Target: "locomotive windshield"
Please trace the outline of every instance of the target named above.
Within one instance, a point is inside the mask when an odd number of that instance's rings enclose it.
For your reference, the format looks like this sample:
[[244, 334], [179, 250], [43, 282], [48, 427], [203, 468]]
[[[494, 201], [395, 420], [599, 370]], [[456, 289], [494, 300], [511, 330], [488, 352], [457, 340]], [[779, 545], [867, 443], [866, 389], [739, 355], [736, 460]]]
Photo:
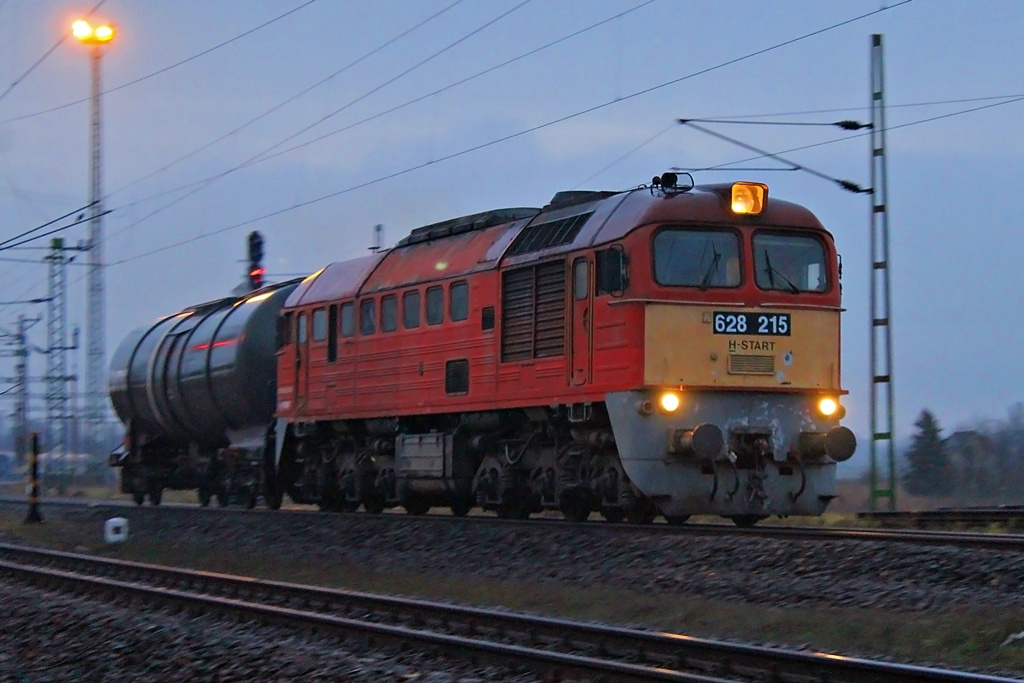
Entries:
[[757, 286], [764, 290], [788, 291], [793, 293], [808, 292], [825, 292], [828, 288], [828, 272], [823, 244], [813, 236], [775, 233], [758, 233], [753, 237], [754, 259]]
[[704, 289], [710, 288], [735, 287], [740, 284], [739, 251], [739, 242], [737, 234], [726, 230], [668, 229], [659, 232], [654, 238], [653, 247], [655, 280], [660, 285], [697, 287]]

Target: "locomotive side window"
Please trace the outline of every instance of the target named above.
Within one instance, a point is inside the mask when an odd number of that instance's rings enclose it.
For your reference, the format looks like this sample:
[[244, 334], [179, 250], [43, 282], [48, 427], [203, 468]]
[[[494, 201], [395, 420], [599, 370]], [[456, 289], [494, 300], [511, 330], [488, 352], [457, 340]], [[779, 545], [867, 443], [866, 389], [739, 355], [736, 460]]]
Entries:
[[296, 337], [299, 344], [305, 344], [307, 340], [307, 317], [305, 313], [300, 313], [297, 318], [297, 333]]
[[418, 328], [420, 324], [420, 295], [419, 291], [408, 291], [403, 296], [403, 325], [405, 329], [411, 329]]
[[335, 363], [337, 359], [338, 323], [338, 307], [335, 303], [329, 307], [328, 324], [328, 340], [327, 359], [329, 363]]
[[354, 307], [354, 303], [347, 303], [342, 305], [341, 312], [341, 333], [342, 337], [350, 337], [354, 336], [355, 332]]
[[327, 337], [327, 316], [325, 308], [318, 308], [313, 311], [313, 340], [317, 342], [325, 341]]
[[468, 290], [468, 284], [465, 282], [458, 282], [451, 285], [450, 290], [449, 312], [451, 321], [461, 321], [467, 319], [469, 313]]
[[396, 330], [398, 325], [398, 304], [396, 295], [389, 295], [381, 298], [381, 330], [384, 332], [392, 332]]
[[608, 249], [600, 250], [596, 254], [596, 294], [617, 294], [623, 292], [628, 282], [628, 275], [626, 269], [626, 258], [622, 248], [617, 245]]
[[826, 292], [829, 287], [827, 266], [824, 247], [817, 238], [807, 235], [758, 232], [753, 239], [756, 280], [758, 287], [764, 290], [788, 291], [793, 293], [806, 292]]
[[365, 335], [370, 335], [374, 333], [376, 328], [376, 308], [374, 299], [366, 299], [361, 302], [360, 309], [360, 334]]
[[444, 311], [444, 300], [443, 289], [439, 286], [427, 288], [426, 297], [426, 320], [428, 325], [437, 325], [443, 323]]
[[737, 287], [740, 283], [739, 254], [739, 242], [736, 233], [724, 230], [699, 230], [667, 229], [661, 231], [654, 237], [653, 248], [655, 281], [660, 285], [696, 287], [702, 290], [710, 288]]
[[573, 265], [573, 293], [574, 299], [578, 301], [587, 299], [589, 293], [588, 288], [589, 272], [587, 260], [583, 257], [575, 261]]
[[492, 306], [482, 308], [481, 319], [481, 330], [492, 330], [495, 326], [495, 308]]
[[467, 394], [469, 391], [469, 363], [468, 358], [446, 361], [445, 372], [445, 388], [446, 394]]

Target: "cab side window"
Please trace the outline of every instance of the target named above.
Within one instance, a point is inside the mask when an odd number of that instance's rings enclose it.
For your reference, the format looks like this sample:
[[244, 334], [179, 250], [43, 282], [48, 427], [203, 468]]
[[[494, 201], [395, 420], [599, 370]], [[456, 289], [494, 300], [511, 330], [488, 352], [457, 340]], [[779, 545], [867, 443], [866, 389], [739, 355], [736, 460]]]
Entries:
[[307, 340], [307, 317], [306, 313], [300, 313], [297, 317], [297, 332], [296, 337], [299, 344], [305, 344]]

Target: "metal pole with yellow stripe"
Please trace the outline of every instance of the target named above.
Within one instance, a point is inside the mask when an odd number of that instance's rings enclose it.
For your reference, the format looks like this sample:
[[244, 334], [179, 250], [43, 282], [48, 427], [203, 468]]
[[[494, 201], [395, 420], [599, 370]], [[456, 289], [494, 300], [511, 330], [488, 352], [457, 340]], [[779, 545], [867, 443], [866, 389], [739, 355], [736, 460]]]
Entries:
[[33, 432], [31, 438], [30, 469], [30, 485], [29, 508], [28, 514], [25, 520], [24, 524], [37, 523], [41, 523], [43, 520], [39, 510], [39, 485], [38, 472], [39, 450], [39, 436], [38, 432]]

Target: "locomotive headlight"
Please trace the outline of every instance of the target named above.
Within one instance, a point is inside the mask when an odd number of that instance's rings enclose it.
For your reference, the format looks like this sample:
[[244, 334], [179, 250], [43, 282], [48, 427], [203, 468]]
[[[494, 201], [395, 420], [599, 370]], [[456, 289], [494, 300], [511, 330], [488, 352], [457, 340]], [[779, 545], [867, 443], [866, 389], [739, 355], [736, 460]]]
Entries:
[[676, 411], [680, 405], [680, 399], [678, 395], [670, 392], [666, 392], [660, 397], [659, 404], [664, 411], [670, 413]]
[[731, 208], [734, 213], [752, 215], [760, 214], [764, 210], [768, 192], [767, 186], [759, 183], [745, 182], [737, 182], [732, 185], [731, 200]]
[[826, 416], [831, 416], [836, 413], [839, 407], [837, 401], [831, 398], [822, 398], [818, 404], [818, 408], [822, 415]]

